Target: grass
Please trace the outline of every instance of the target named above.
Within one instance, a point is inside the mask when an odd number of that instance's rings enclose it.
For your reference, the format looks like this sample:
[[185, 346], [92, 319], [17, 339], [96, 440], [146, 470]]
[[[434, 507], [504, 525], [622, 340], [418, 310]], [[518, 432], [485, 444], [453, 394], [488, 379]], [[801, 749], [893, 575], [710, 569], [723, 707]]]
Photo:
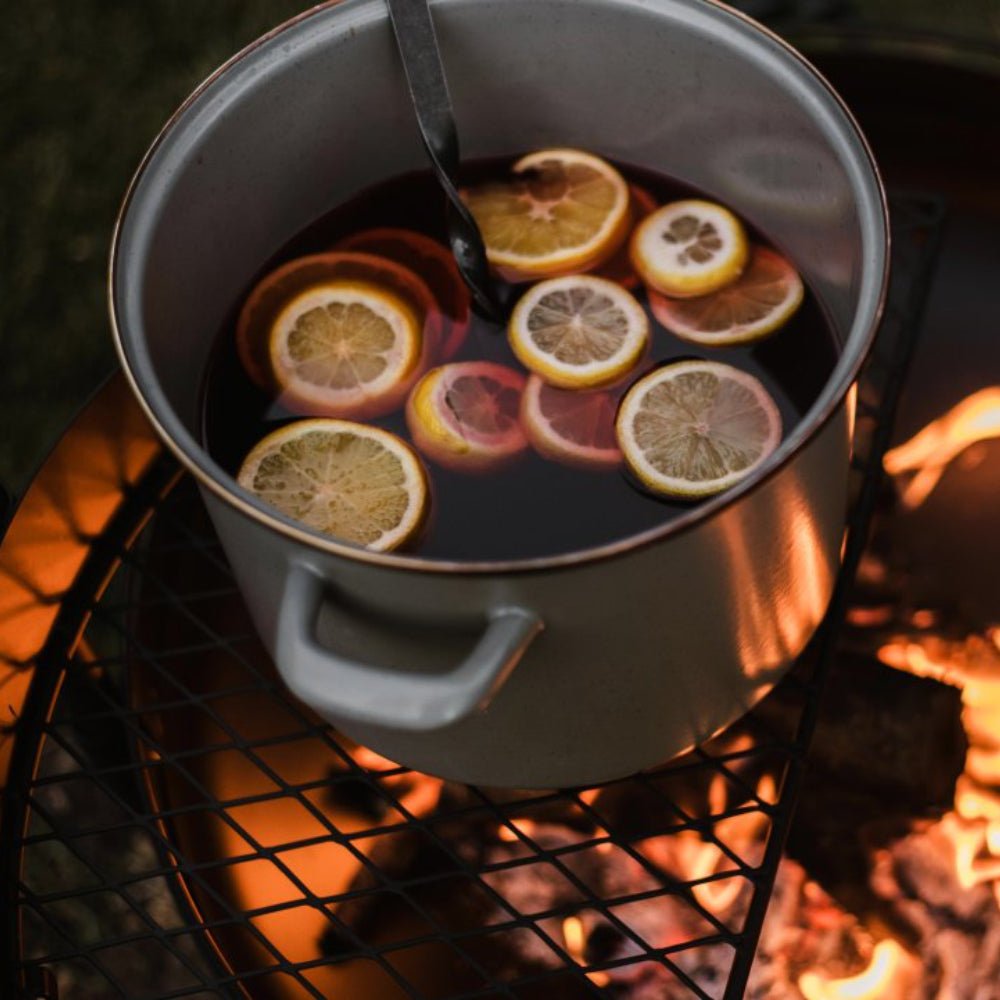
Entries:
[[169, 114], [201, 79], [245, 43], [303, 8], [302, 0], [216, 0], [203, 4], [187, 0], [30, 0], [4, 7], [5, 56], [0, 66], [0, 355], [0, 482], [17, 491], [61, 428], [114, 363], [106, 316], [105, 273], [110, 235], [123, 191], [140, 157]]

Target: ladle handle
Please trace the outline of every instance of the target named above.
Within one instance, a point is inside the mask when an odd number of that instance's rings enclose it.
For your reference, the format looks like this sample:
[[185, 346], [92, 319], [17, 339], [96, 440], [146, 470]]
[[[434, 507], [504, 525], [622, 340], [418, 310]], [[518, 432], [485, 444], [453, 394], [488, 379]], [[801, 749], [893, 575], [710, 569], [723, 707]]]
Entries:
[[387, 0], [391, 21], [402, 60], [420, 132], [433, 169], [448, 199], [448, 219], [449, 241], [460, 272], [480, 310], [494, 320], [503, 321], [503, 309], [496, 296], [488, 266], [485, 247], [478, 226], [457, 190], [460, 159], [458, 136], [449, 92], [431, 15], [427, 0]]

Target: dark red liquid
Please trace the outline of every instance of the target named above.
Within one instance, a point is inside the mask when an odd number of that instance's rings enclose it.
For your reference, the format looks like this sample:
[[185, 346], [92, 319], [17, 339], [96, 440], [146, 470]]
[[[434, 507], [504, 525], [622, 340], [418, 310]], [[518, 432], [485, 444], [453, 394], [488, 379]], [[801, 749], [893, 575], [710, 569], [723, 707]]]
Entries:
[[[541, 557], [600, 546], [655, 527], [690, 509], [692, 504], [656, 498], [636, 486], [625, 471], [588, 471], [552, 462], [529, 450], [509, 466], [483, 475], [456, 473], [427, 460], [432, 492], [432, 508], [427, 528], [408, 550], [430, 558], [477, 561]], [[779, 407], [786, 436], [819, 395], [837, 360], [835, 336], [809, 287], [799, 311], [778, 333], [755, 345], [729, 348], [700, 348], [676, 338], [651, 317], [641, 285], [632, 292], [650, 315], [651, 355], [653, 364], [693, 357], [721, 361], [754, 375], [765, 385]], [[279, 265], [302, 255], [330, 251], [341, 238], [374, 227], [412, 228], [445, 244], [443, 195], [428, 171], [403, 175], [370, 188], [310, 226], [277, 253], [247, 285], [247, 294], [258, 280]], [[235, 346], [233, 321], [223, 328], [206, 377], [203, 396], [203, 440], [208, 451], [221, 466], [235, 475], [247, 453], [262, 437], [301, 415], [289, 412], [251, 381], [242, 368]], [[508, 346], [505, 330], [474, 314], [464, 346], [450, 361], [489, 360], [524, 371]], [[658, 204], [702, 194], [667, 177], [633, 167], [617, 165], [627, 180], [651, 192]], [[402, 409], [371, 422], [410, 441]], [[469, 167], [468, 181], [505, 174], [508, 161], [493, 161]], [[751, 231], [753, 241], [770, 244], [764, 236]], [[235, 316], [242, 302], [234, 303]]]

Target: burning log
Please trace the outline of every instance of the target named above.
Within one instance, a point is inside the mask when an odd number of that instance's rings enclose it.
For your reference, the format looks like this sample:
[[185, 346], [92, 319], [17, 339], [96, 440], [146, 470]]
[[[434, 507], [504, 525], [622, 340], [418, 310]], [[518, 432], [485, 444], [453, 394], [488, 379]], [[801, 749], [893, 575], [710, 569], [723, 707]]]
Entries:
[[841, 655], [825, 696], [823, 713], [818, 724], [810, 752], [810, 771], [823, 775], [825, 788], [832, 779], [843, 785], [866, 788], [881, 800], [883, 811], [892, 803], [916, 816], [928, 810], [944, 811], [949, 805], [966, 756], [967, 740], [961, 721], [962, 699], [956, 691], [914, 676], [884, 669], [872, 656]]

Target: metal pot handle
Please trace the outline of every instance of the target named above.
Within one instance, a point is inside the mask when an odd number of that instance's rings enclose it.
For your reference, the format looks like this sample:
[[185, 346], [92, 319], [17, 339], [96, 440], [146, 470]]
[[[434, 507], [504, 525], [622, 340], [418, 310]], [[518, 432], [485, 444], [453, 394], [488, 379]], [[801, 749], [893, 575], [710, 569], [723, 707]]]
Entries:
[[322, 578], [309, 567], [298, 565], [291, 568], [277, 619], [276, 660], [286, 682], [295, 695], [322, 714], [356, 722], [412, 731], [436, 730], [460, 720], [490, 702], [544, 623], [534, 612], [518, 607], [501, 607], [490, 610], [485, 631], [469, 655], [450, 672], [431, 674], [397, 671], [348, 660], [318, 643], [313, 632], [325, 590]]

